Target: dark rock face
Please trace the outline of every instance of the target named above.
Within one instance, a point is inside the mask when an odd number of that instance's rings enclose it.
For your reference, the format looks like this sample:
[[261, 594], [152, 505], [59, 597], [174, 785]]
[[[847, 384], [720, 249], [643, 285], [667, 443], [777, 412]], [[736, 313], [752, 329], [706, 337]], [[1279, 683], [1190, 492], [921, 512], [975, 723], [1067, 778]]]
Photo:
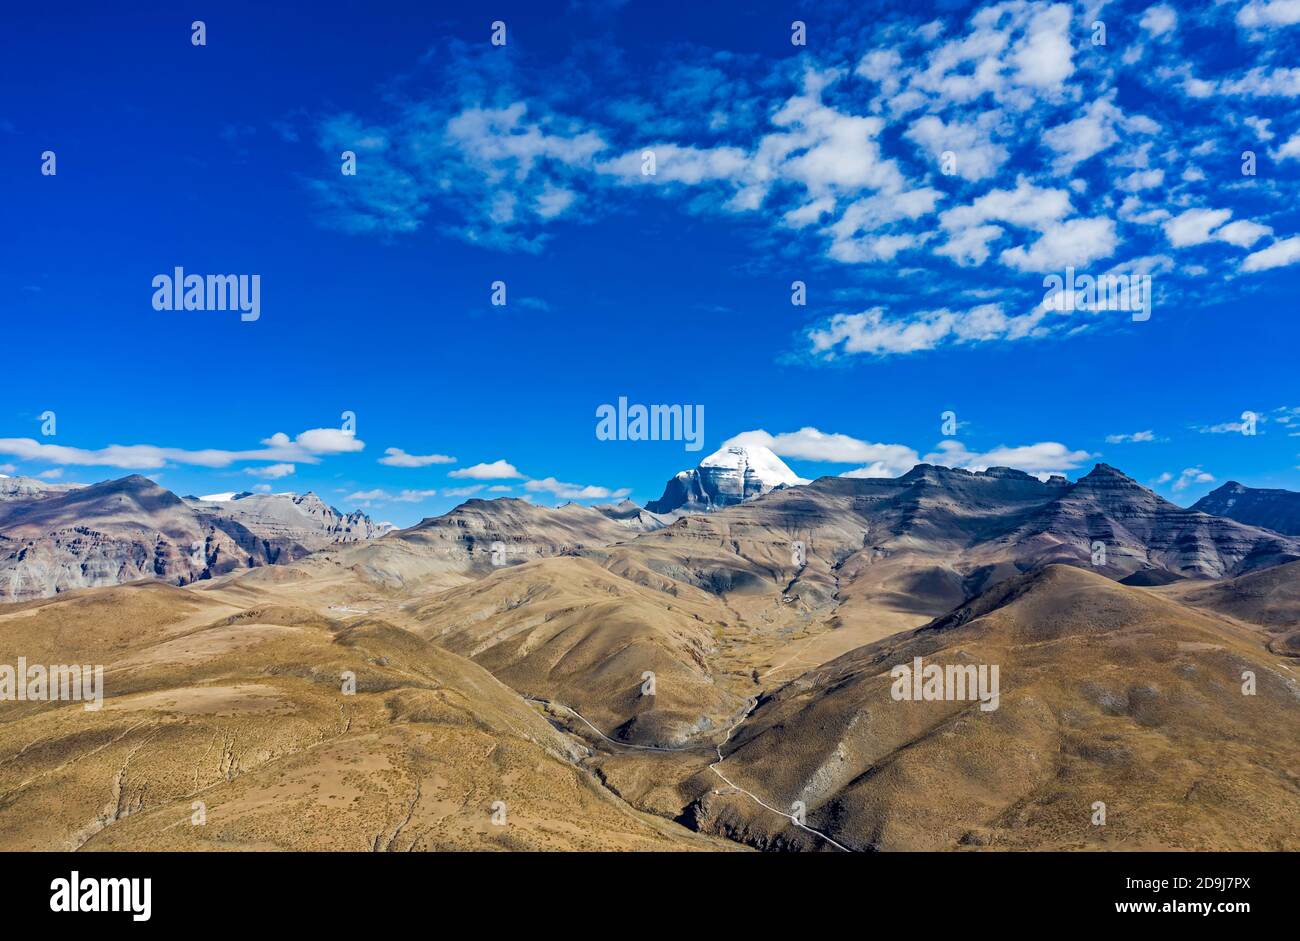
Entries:
[[1285, 535], [1300, 536], [1300, 493], [1281, 489], [1267, 489], [1247, 487], [1234, 481], [1230, 481], [1199, 500], [1191, 509], [1215, 516], [1224, 517], [1253, 526], [1263, 527]]

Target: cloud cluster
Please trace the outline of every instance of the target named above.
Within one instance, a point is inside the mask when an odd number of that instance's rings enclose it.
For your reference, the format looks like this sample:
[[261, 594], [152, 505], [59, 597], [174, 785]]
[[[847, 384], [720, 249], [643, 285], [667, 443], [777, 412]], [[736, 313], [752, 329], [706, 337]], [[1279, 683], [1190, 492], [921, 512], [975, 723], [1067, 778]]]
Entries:
[[149, 445], [109, 445], [95, 450], [40, 442], [29, 438], [0, 438], [0, 453], [24, 460], [65, 465], [110, 467], [137, 470], [162, 468], [170, 463], [211, 468], [223, 468], [237, 462], [269, 462], [318, 464], [324, 456], [356, 452], [364, 450], [364, 443], [353, 434], [332, 428], [318, 428], [305, 431], [292, 438], [281, 432], [261, 441], [263, 448], [246, 450], [203, 449], [195, 450]]
[[838, 433], [827, 433], [813, 427], [804, 427], [795, 432], [773, 434], [761, 429], [744, 432], [729, 439], [723, 446], [743, 445], [767, 447], [780, 457], [830, 463], [858, 463], [862, 466], [841, 472], [839, 476], [857, 478], [896, 477], [904, 474], [920, 462], [975, 471], [1001, 466], [1009, 467], [1045, 477], [1074, 470], [1094, 456], [1085, 450], [1072, 449], [1058, 442], [1044, 442], [1014, 447], [1000, 446], [986, 452], [972, 452], [963, 442], [949, 438], [938, 443], [935, 450], [921, 458], [915, 449], [907, 445], [874, 443]]
[[[616, 210], [633, 194], [674, 201], [685, 211], [726, 218], [750, 214], [836, 264], [913, 266], [926, 273], [898, 303], [831, 313], [804, 333], [805, 352], [813, 361], [851, 355], [894, 356], [977, 342], [1013, 342], [1097, 329], [1104, 317], [1042, 316], [1033, 303], [1043, 275], [1074, 267], [1094, 274], [1132, 271], [1159, 257], [1162, 297], [1176, 301], [1186, 282], [1214, 272], [1221, 282], [1300, 263], [1300, 235], [1257, 217], [1297, 190], [1295, 171], [1258, 181], [1237, 173], [1243, 126], [1263, 145], [1274, 122], [1290, 136], [1271, 153], [1279, 168], [1300, 163], [1300, 132], [1287, 105], [1300, 95], [1300, 69], [1280, 64], [1297, 0], [1251, 0], [1184, 15], [1169, 3], [1068, 4], [1003, 0], [931, 20], [906, 11], [872, 22], [830, 44], [813, 45], [792, 60], [683, 47], [648, 73], [618, 68], [618, 55], [546, 66], [502, 55], [482, 56], [456, 44], [429, 59], [435, 72], [390, 98], [380, 117], [336, 114], [320, 122], [319, 143], [331, 160], [343, 148], [358, 153], [358, 176], [341, 179], [335, 168], [312, 183], [331, 223], [358, 232], [408, 233], [430, 220], [460, 238], [508, 251], [537, 251], [562, 223]], [[1250, 68], [1225, 68], [1210, 48], [1190, 42], [1189, 29], [1240, 30], [1258, 52]], [[966, 273], [993, 265], [997, 287], [982, 305], [964, 310], [951, 300]], [[1095, 42], [1098, 18], [1111, 26], [1104, 44]]]

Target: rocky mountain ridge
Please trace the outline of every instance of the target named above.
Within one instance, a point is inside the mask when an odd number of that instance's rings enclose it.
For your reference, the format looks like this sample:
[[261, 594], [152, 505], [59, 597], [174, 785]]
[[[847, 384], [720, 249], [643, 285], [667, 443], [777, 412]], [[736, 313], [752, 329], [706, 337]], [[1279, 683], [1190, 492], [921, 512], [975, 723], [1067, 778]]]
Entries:
[[33, 488], [17, 484], [3, 489], [10, 496], [0, 502], [0, 602], [47, 597], [76, 588], [114, 585], [143, 578], [158, 579], [181, 585], [247, 568], [296, 560], [325, 547], [375, 539], [385, 531], [362, 513], [342, 514], [311, 494], [254, 494], [222, 502], [179, 497], [144, 476], [135, 475], [87, 486]]
[[1240, 522], [1269, 529], [1291, 536], [1300, 536], [1300, 493], [1281, 489], [1252, 488], [1230, 480], [1192, 505], [1191, 509], [1236, 520]]

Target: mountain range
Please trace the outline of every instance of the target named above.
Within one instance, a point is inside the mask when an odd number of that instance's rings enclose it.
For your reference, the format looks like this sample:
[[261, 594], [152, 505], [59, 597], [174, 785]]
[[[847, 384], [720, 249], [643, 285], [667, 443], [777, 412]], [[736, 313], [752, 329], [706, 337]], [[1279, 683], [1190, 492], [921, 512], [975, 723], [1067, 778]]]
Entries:
[[1269, 529], [1291, 536], [1300, 536], [1300, 493], [1279, 489], [1250, 488], [1234, 481], [1230, 481], [1196, 502], [1191, 509], [1213, 515], [1230, 518], [1240, 522]]
[[311, 494], [233, 494], [222, 500], [179, 497], [145, 477], [134, 475], [89, 486], [50, 485], [27, 478], [5, 478], [0, 485], [0, 602], [45, 597], [76, 588], [116, 585], [142, 578], [156, 578], [180, 585], [249, 567], [293, 561], [325, 547], [377, 538], [391, 528], [375, 524], [363, 513], [342, 514]]
[[[475, 500], [396, 533], [319, 507], [314, 498], [193, 500], [136, 477], [72, 490], [9, 484], [0, 511], [5, 585], [31, 585], [33, 549], [67, 559], [162, 558], [163, 575], [141, 564], [110, 574], [147, 579], [0, 605], [0, 661], [103, 663], [107, 696], [99, 712], [74, 704], [10, 703], [0, 730], [0, 847], [115, 849], [614, 849], [852, 851], [939, 849], [1300, 849], [1295, 756], [1300, 750], [1300, 537], [1238, 519], [1176, 506], [1104, 463], [1074, 482], [999, 467], [977, 472], [920, 464], [901, 477], [788, 480], [761, 453], [707, 457], [662, 513], [630, 504], [544, 508], [518, 499]], [[895, 668], [917, 663], [1000, 670], [1000, 699], [991, 711], [972, 698], [896, 696]], [[205, 569], [184, 569], [182, 547], [202, 538]], [[211, 822], [182, 827], [197, 795]], [[1109, 808], [1105, 826], [1092, 821], [1097, 802]], [[1229, 510], [1254, 502], [1240, 487]]]

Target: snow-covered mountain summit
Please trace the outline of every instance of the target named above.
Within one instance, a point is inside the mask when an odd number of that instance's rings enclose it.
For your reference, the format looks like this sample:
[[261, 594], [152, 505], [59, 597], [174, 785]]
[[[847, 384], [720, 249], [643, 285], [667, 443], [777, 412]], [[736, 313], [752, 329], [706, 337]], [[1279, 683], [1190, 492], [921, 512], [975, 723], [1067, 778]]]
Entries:
[[740, 503], [749, 498], [783, 486], [792, 486], [804, 483], [771, 449], [761, 446], [733, 446], [720, 449], [702, 460], [696, 468], [679, 472], [668, 482], [661, 499], [648, 503], [646, 509], [653, 513], [694, 512], [714, 510]]

